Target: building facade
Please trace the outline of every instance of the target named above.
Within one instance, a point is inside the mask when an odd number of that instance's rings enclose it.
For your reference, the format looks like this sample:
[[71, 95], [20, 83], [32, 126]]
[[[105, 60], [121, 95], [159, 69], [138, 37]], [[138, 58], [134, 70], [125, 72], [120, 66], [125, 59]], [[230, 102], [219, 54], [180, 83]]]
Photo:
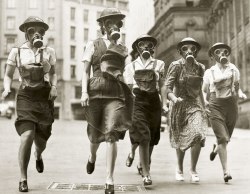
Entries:
[[[3, 84], [2, 85], [5, 68], [5, 64], [9, 53], [13, 46], [19, 46], [26, 41], [23, 32], [20, 32], [18, 28], [21, 23], [29, 16], [37, 16], [42, 18], [50, 27], [45, 35], [44, 44], [52, 47], [56, 50], [57, 58], [58, 92], [58, 97], [55, 103], [58, 117], [62, 119], [83, 119], [83, 113], [80, 105], [81, 89], [81, 83], [80, 83], [83, 65], [81, 60], [86, 43], [90, 40], [93, 40], [100, 36], [99, 26], [96, 20], [99, 16], [102, 10], [106, 7], [118, 7], [126, 16], [128, 13], [128, 0], [42, 0], [44, 1], [36, 0], [1, 0], [0, 3], [0, 60], [0, 90], [2, 90]], [[18, 74], [17, 74], [13, 83], [12, 94], [11, 98], [14, 100], [15, 94], [19, 86], [18, 78]], [[125, 24], [121, 31], [121, 40], [127, 44], [126, 23]]]
[[217, 42], [223, 42], [229, 45], [232, 49], [231, 58], [231, 62], [235, 64], [239, 68], [241, 76], [240, 85], [241, 89], [248, 95], [248, 99], [239, 102], [239, 111], [240, 115], [238, 123], [239, 127], [248, 128], [250, 127], [250, 63], [250, 24], [249, 20], [250, 12], [250, 0], [213, 0], [208, 13], [207, 22], [207, 30], [209, 41], [209, 46]]
[[183, 38], [189, 36], [194, 38], [201, 44], [202, 48], [197, 60], [204, 64], [208, 69], [214, 62], [208, 56], [208, 48], [217, 42], [223, 42], [227, 44], [232, 48], [231, 61], [233, 63], [239, 68], [241, 76], [240, 85], [241, 89], [247, 94], [248, 99], [239, 101], [239, 119], [237, 125], [239, 127], [250, 128], [250, 54], [250, 24], [249, 20], [250, 12], [250, 0], [168, 0], [154, 0], [155, 14], [155, 24], [148, 33], [156, 37], [159, 43], [156, 50], [156, 58], [162, 59], [168, 65], [179, 57], [178, 53], [176, 51], [176, 44]]
[[172, 0], [165, 1], [163, 0], [154, 0], [155, 14], [155, 25], [150, 29], [149, 34], [157, 38], [158, 42], [157, 49], [156, 47], [155, 57], [164, 61], [166, 65], [170, 65], [170, 63], [180, 57], [176, 49], [177, 43], [186, 37], [192, 37], [201, 44], [202, 48], [198, 56], [198, 60], [205, 65], [208, 66], [207, 50], [208, 48], [208, 39], [206, 31], [206, 20], [208, 9], [207, 7], [199, 7], [199, 1]]

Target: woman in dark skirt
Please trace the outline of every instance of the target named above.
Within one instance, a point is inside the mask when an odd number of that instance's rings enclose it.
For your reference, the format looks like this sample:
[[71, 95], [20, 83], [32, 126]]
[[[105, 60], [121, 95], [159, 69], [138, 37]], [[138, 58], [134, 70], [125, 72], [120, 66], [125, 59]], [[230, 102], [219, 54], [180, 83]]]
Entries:
[[188, 37], [183, 39], [182, 41], [178, 43], [177, 48], [182, 57], [182, 58], [171, 63], [168, 69], [165, 85], [166, 85], [167, 95], [168, 99], [172, 101], [170, 131], [170, 138], [171, 146], [176, 149], [178, 164], [176, 170], [176, 181], [184, 181], [183, 170], [183, 163], [186, 150], [191, 149], [191, 164], [190, 173], [192, 182], [199, 182], [199, 177], [196, 168], [201, 148], [204, 144], [205, 140], [205, 134], [207, 127], [206, 117], [202, 102], [202, 94], [201, 90], [203, 75], [205, 70], [204, 65], [196, 61], [195, 59], [200, 49], [200, 44], [193, 39]]
[[[83, 59], [84, 67], [82, 82], [82, 92], [81, 103], [85, 110], [85, 113], [88, 124], [87, 131], [90, 142], [90, 154], [86, 168], [88, 174], [92, 174], [95, 168], [96, 153], [101, 142], [106, 142], [107, 147], [106, 164], [107, 174], [105, 188], [105, 194], [114, 194], [114, 177], [113, 177], [117, 152], [117, 146], [116, 142], [124, 138], [126, 130], [128, 130], [131, 126], [131, 117], [128, 112], [129, 102], [128, 98], [131, 94], [128, 87], [122, 82], [122, 73], [125, 63], [124, 61], [127, 55], [127, 49], [123, 46], [117, 43], [120, 35], [119, 30], [122, 26], [122, 20], [125, 16], [117, 8], [106, 8], [101, 14], [100, 18], [97, 19], [101, 27], [104, 36], [88, 43], [85, 50]], [[90, 78], [90, 71], [91, 67], [93, 71], [93, 77]]]
[[128, 156], [126, 164], [129, 168], [132, 164], [135, 154], [135, 150], [139, 145], [139, 151], [140, 161], [137, 167], [139, 172], [142, 176], [144, 185], [151, 185], [152, 183], [150, 172], [151, 155], [153, 151], [154, 146], [157, 145], [160, 139], [161, 111], [162, 109], [159, 94], [161, 94], [161, 89], [163, 85], [163, 78], [165, 67], [165, 62], [152, 58], [152, 54], [157, 43], [157, 41], [154, 37], [147, 35], [141, 35], [132, 45], [133, 49], [139, 53], [138, 58], [125, 67], [124, 76], [125, 81], [130, 87], [134, 95], [134, 101], [132, 121], [132, 127], [129, 131], [131, 143], [131, 151]]
[[[205, 102], [208, 107], [208, 111], [209, 119], [217, 140], [217, 144], [214, 144], [213, 149], [210, 155], [210, 160], [213, 161], [218, 152], [223, 170], [224, 175], [223, 176], [225, 182], [228, 182], [232, 177], [230, 174], [227, 163], [227, 145], [231, 137], [237, 120], [238, 114], [237, 96], [241, 98], [246, 98], [245, 94], [239, 89], [239, 82], [240, 76], [239, 71], [236, 66], [228, 61], [228, 58], [231, 52], [231, 48], [227, 45], [223, 43], [215, 43], [209, 50], [209, 56], [217, 62], [210, 69], [206, 70], [204, 77], [203, 90], [204, 94]], [[208, 93], [210, 94], [208, 100], [207, 97]]]
[[36, 168], [39, 173], [43, 173], [44, 167], [42, 153], [45, 150], [47, 141], [51, 135], [52, 125], [54, 120], [53, 113], [54, 108], [52, 103], [57, 96], [57, 91], [56, 86], [57, 82], [57, 78], [55, 71], [56, 58], [54, 49], [42, 46], [43, 45], [42, 38], [49, 26], [37, 17], [29, 17], [19, 28], [25, 35], [27, 42], [20, 47], [12, 49], [7, 60], [7, 67], [4, 79], [4, 91], [1, 97], [5, 98], [9, 94], [14, 72], [17, 67], [19, 71], [21, 80], [21, 85], [17, 95], [16, 104], [17, 118], [15, 124], [17, 133], [20, 135], [21, 141], [18, 157], [21, 174], [19, 185], [19, 192], [28, 192], [27, 175], [27, 170], [30, 157], [32, 144], [35, 143], [35, 148]]

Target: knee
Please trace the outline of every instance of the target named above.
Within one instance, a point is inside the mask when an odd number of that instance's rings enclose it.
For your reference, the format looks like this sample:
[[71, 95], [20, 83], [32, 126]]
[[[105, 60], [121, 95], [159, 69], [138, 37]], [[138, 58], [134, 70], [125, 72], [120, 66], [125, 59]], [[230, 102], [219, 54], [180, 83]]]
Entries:
[[29, 131], [25, 131], [25, 132], [21, 134], [21, 143], [32, 143], [34, 139], [34, 134], [35, 136], [34, 130], [27, 130]]
[[218, 139], [218, 145], [225, 146], [226, 146], [229, 140], [230, 139], [226, 137], [222, 137]]

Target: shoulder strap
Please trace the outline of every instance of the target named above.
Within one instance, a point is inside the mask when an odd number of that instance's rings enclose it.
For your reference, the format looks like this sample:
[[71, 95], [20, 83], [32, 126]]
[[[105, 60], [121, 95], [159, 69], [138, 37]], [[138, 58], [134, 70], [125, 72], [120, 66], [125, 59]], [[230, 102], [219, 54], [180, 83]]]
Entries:
[[157, 60], [155, 59], [153, 66], [153, 70], [155, 70], [157, 64]]
[[233, 96], [234, 91], [235, 93], [234, 84], [235, 80], [234, 71], [235, 70], [231, 69], [232, 73], [231, 84], [231, 93]]
[[18, 47], [18, 56], [17, 54], [18, 58], [18, 64], [16, 64], [18, 68], [19, 67], [21, 66], [20, 50], [20, 47]]
[[215, 79], [214, 72], [215, 71], [211, 69], [212, 77], [214, 81]]
[[132, 64], [134, 72], [135, 72], [135, 62], [133, 60]]
[[43, 53], [44, 49], [40, 49], [39, 53], [40, 51], [40, 62], [44, 61], [43, 60]]

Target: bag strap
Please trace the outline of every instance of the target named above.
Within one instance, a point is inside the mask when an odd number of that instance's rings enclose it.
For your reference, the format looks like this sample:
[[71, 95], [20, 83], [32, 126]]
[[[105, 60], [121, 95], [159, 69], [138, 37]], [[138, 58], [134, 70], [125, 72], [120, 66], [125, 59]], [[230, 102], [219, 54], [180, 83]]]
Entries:
[[157, 60], [155, 60], [153, 66], [153, 68], [151, 69], [155, 70], [157, 64]]
[[19, 67], [21, 66], [20, 50], [20, 47], [18, 47], [18, 56], [17, 54], [18, 58], [18, 64], [16, 64], [18, 68]]
[[234, 74], [234, 70], [232, 69], [231, 68], [232, 73], [231, 84], [231, 94], [232, 96], [235, 91], [234, 86], [235, 79], [233, 78], [235, 78]]
[[211, 70], [211, 72], [213, 80], [215, 80], [214, 71], [215, 70]]
[[134, 72], [135, 72], [135, 62], [133, 60], [132, 64]]
[[39, 53], [40, 51], [40, 62], [44, 61], [43, 60], [43, 53], [44, 49], [40, 49]]

